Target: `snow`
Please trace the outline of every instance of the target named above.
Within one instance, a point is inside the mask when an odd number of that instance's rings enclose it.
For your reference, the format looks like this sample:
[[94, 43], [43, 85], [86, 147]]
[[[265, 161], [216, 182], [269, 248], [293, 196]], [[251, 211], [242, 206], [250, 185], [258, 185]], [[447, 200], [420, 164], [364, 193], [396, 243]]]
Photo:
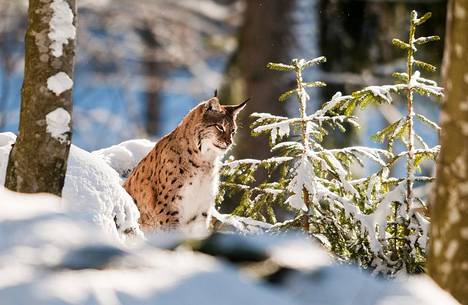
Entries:
[[[281, 280], [281, 284], [288, 292], [292, 294], [304, 304], [339, 305], [344, 304], [394, 305], [419, 305], [440, 304], [453, 305], [457, 303], [454, 299], [440, 289], [432, 280], [425, 276], [416, 276], [406, 280], [401, 280], [389, 281], [381, 279], [369, 277], [365, 272], [361, 272], [349, 266], [336, 266], [334, 265], [321, 268], [312, 272], [305, 273], [289, 273]], [[327, 278], [331, 280], [322, 279]]]
[[382, 166], [386, 165], [386, 159], [384, 158], [390, 159], [392, 156], [388, 151], [381, 149], [365, 147], [366, 146], [352, 146], [339, 149], [333, 149], [327, 150], [333, 154], [342, 153], [346, 153], [355, 155], [358, 154], [364, 156]]
[[421, 77], [419, 71], [415, 71], [411, 78], [411, 80], [409, 84], [408, 83], [408, 88], [413, 89], [418, 89], [418, 88], [428, 92], [428, 94], [440, 97], [444, 96], [443, 95], [443, 88], [438, 86], [437, 87], [437, 83], [431, 80]]
[[15, 143], [16, 139], [16, 135], [10, 132], [6, 132], [4, 133], [0, 133], [0, 185], [4, 185], [4, 178], [7, 168], [7, 162], [11, 148], [11, 145]]
[[[330, 255], [321, 248], [311, 239], [299, 234], [266, 234], [272, 225], [246, 218], [213, 213], [225, 225], [231, 225], [244, 234], [255, 233], [245, 236], [229, 233], [214, 234], [206, 240], [182, 240], [183, 236], [160, 233], [125, 244], [119, 242], [126, 237], [117, 233], [129, 228], [138, 233], [137, 222], [138, 212], [130, 197], [120, 185], [119, 175], [107, 163], [123, 168], [145, 154], [154, 143], [139, 140], [124, 143], [91, 154], [72, 145], [62, 199], [49, 194], [18, 194], [0, 187], [0, 275], [0, 298], [3, 305], [40, 304], [122, 304], [197, 304], [236, 305], [241, 304], [344, 305], [355, 299], [361, 304], [378, 305], [456, 305], [455, 301], [425, 276], [391, 281], [375, 278], [355, 267], [335, 263]], [[8, 155], [15, 136], [11, 133], [0, 133], [0, 184], [3, 184]], [[329, 195], [317, 180], [319, 200]], [[241, 259], [240, 265], [230, 264], [223, 258]], [[400, 200], [391, 194], [382, 201]], [[249, 255], [255, 258], [256, 263], [248, 262]], [[304, 181], [304, 173], [299, 172], [297, 176]], [[120, 227], [117, 232], [114, 217]], [[206, 249], [202, 253], [192, 248]], [[302, 165], [311, 163], [304, 159]]]
[[284, 142], [281, 142], [277, 144], [271, 148], [271, 151], [280, 150], [284, 148], [289, 149], [293, 149], [298, 150], [302, 152], [305, 150], [303, 145], [301, 144], [303, 143], [288, 141]]
[[255, 112], [251, 114], [251, 117], [258, 118], [256, 119], [261, 121], [269, 119], [280, 120], [285, 120], [289, 118], [287, 117], [282, 116], [278, 116], [268, 113], [259, 113]]
[[122, 178], [126, 178], [137, 164], [141, 160], [149, 153], [156, 143], [145, 139], [136, 139], [132, 140], [129, 140], [113, 146], [92, 152], [92, 155], [99, 157], [103, 160], [112, 168], [117, 171]]
[[63, 143], [69, 139], [67, 134], [70, 130], [70, 125], [71, 117], [69, 113], [64, 109], [60, 107], [50, 112], [46, 116], [46, 125], [47, 123], [46, 131], [51, 134], [52, 137], [56, 139], [60, 142]]
[[228, 232], [234, 231], [235, 232], [241, 232], [245, 234], [258, 234], [263, 233], [267, 231], [273, 227], [272, 225], [264, 222], [259, 221], [244, 217], [236, 216], [237, 215], [223, 214], [219, 213], [216, 209], [212, 209], [211, 216], [221, 223], [216, 227], [217, 231]]
[[328, 151], [324, 151], [324, 155], [325, 154], [327, 159], [331, 164], [334, 170], [338, 176], [340, 180], [345, 191], [346, 191], [358, 197], [359, 196], [359, 192], [354, 188], [348, 180], [347, 178], [347, 174], [345, 170], [340, 162], [332, 153]]
[[76, 29], [73, 23], [74, 16], [73, 12], [68, 4], [65, 0], [54, 0], [50, 5], [52, 12], [52, 16], [50, 22], [50, 30], [48, 36], [51, 41], [50, 49], [53, 56], [58, 57], [63, 56], [63, 49], [64, 45], [68, 44], [68, 41], [75, 39], [76, 33]]
[[332, 96], [331, 100], [324, 104], [322, 108], [316, 111], [312, 116], [316, 117], [321, 116], [325, 116], [328, 111], [333, 109], [342, 102], [348, 100], [352, 99], [352, 96], [348, 95], [344, 96], [343, 97], [341, 92], [337, 92]]
[[271, 137], [272, 142], [275, 143], [280, 139], [285, 138], [283, 137], [289, 136], [290, 132], [290, 124], [293, 122], [297, 122], [301, 120], [297, 119], [295, 120], [289, 120], [277, 122], [271, 124], [260, 126], [257, 127], [252, 130], [257, 133], [261, 133], [266, 131], [270, 131]]
[[315, 202], [315, 196], [316, 192], [314, 171], [311, 164], [305, 154], [298, 162], [298, 164], [294, 171], [294, 176], [288, 186], [288, 190], [293, 194], [285, 201], [295, 209], [300, 209], [304, 211], [308, 211], [308, 207], [305, 204], [302, 195], [303, 190], [305, 187], [311, 196], [311, 202]]
[[[0, 198], [4, 212], [0, 217], [0, 274], [5, 275], [0, 278], [0, 297], [2, 305], [39, 304], [245, 304], [298, 304], [292, 297], [274, 290], [239, 274], [236, 270], [207, 255], [185, 250], [171, 251], [155, 248], [146, 243], [139, 245], [134, 248], [124, 248], [108, 239], [97, 226], [81, 221], [70, 214], [61, 212], [58, 206], [60, 199], [51, 195], [30, 195], [16, 194], [0, 189]], [[222, 294], [212, 293], [230, 287]], [[49, 200], [49, 205], [42, 204]]]
[[[159, 240], [170, 238], [159, 234], [136, 245], [125, 247], [111, 240], [94, 224], [85, 222], [64, 211], [60, 205], [60, 199], [54, 196], [41, 194], [29, 195], [19, 194], [0, 189], [0, 201], [3, 209], [0, 215], [0, 296], [3, 305], [42, 304], [64, 305], [69, 304], [109, 305], [152, 304], [260, 305], [349, 305], [351, 300], [358, 300], [359, 304], [380, 305], [456, 305], [456, 301], [426, 277], [420, 277], [391, 281], [373, 277], [355, 267], [336, 264], [329, 255], [311, 240], [300, 235], [274, 235], [241, 236], [233, 234], [215, 234], [207, 241], [196, 241], [214, 249], [218, 257], [192, 250], [186, 246], [170, 250], [157, 246]], [[222, 259], [223, 255], [239, 259], [245, 258], [246, 254], [261, 259], [255, 267], [253, 263], [234, 265]], [[185, 244], [184, 240], [172, 239], [174, 245]], [[269, 274], [273, 275], [273, 282], [268, 281]]]
[[[369, 239], [370, 247], [373, 252], [377, 254], [380, 250], [382, 246], [378, 239], [383, 239], [385, 238], [385, 230], [387, 226], [387, 218], [392, 211], [391, 206], [393, 202], [402, 202], [405, 197], [406, 180], [398, 184], [393, 190], [385, 194], [381, 200], [380, 200], [379, 204], [373, 214], [367, 216], [371, 221], [371, 226], [369, 234]], [[379, 234], [378, 238], [373, 231], [373, 230], [377, 224], [379, 228]]]
[[73, 84], [73, 81], [66, 73], [62, 72], [58, 72], [58, 73], [48, 78], [47, 83], [47, 87], [50, 91], [54, 92], [56, 96], [58, 96], [62, 93], [72, 88]]
[[294, 158], [292, 157], [272, 157], [264, 160], [250, 159], [243, 159], [231, 161], [226, 161], [223, 166], [228, 166], [231, 168], [235, 168], [244, 165], [248, 164], [249, 165], [258, 165], [262, 163], [268, 164], [269, 163], [274, 163], [279, 164], [287, 162], [292, 160]]
[[[281, 116], [277, 116], [267, 113], [254, 113], [250, 116], [256, 118], [256, 124], [261, 124], [252, 130], [256, 133], [270, 132], [271, 139], [274, 144], [279, 140], [290, 135], [291, 130], [291, 126], [294, 126], [294, 124], [300, 123], [304, 120], [301, 118], [294, 118], [290, 119], [286, 117]], [[271, 121], [262, 125], [266, 120]], [[308, 118], [305, 120], [311, 120], [314, 118]]]
[[[289, 136], [290, 132], [290, 128], [289, 124], [287, 125], [283, 125], [279, 126], [277, 133], [277, 134], [280, 139], [285, 137]], [[276, 142], [276, 136], [274, 140], [273, 138], [273, 142]]]
[[318, 248], [316, 244], [311, 241], [307, 242], [307, 240], [296, 238], [291, 238], [280, 243], [278, 241], [269, 251], [272, 261], [281, 266], [287, 268], [296, 269], [304, 271], [308, 271], [315, 270], [321, 267], [331, 265], [333, 261], [332, 257], [322, 250]]
[[[142, 235], [138, 224], [139, 212], [129, 194], [121, 187], [119, 175], [100, 158], [73, 145], [71, 145], [65, 182], [62, 194], [64, 211], [97, 224], [106, 232], [115, 238], [123, 241], [127, 239], [127, 235], [123, 232], [132, 232], [138, 236]], [[0, 185], [4, 185], [6, 170], [10, 149], [16, 138], [13, 133], [0, 133], [0, 169]]]
[[[48, 213], [60, 211], [60, 205], [62, 202], [61, 198], [48, 194], [20, 194], [10, 191], [2, 186], [0, 186], [0, 195], [2, 207], [2, 212], [0, 216], [0, 221], [4, 221], [5, 219], [16, 220], [27, 219], [31, 217], [44, 215]], [[0, 240], [5, 243], [6, 239], [5, 239]]]
[[373, 86], [369, 86], [360, 91], [366, 91], [370, 92], [373, 96], [381, 98], [385, 102], [390, 104], [392, 101], [391, 92], [398, 92], [406, 88], [406, 85], [402, 84], [398, 84], [397, 85], [393, 85]]
[[77, 147], [72, 145], [70, 151], [66, 178], [62, 194], [63, 198], [69, 203], [67, 207], [70, 212], [76, 212], [84, 215], [87, 219], [91, 219], [105, 229], [106, 231], [125, 239], [126, 237], [123, 233], [130, 230], [138, 235], [141, 234], [138, 223], [139, 212], [131, 197], [120, 184], [120, 178], [117, 172], [110, 167], [102, 160], [96, 156]]

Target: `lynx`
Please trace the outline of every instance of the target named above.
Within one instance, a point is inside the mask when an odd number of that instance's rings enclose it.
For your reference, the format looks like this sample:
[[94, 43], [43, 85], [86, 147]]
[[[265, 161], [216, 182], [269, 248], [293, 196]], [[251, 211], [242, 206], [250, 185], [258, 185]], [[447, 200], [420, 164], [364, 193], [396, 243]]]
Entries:
[[206, 230], [211, 218], [210, 211], [214, 204], [218, 187], [221, 159], [233, 142], [233, 137], [237, 129], [236, 120], [237, 115], [245, 106], [248, 100], [236, 106], [221, 106], [215, 93], [215, 97], [201, 103], [189, 112], [175, 130], [160, 139], [155, 146], [138, 164], [124, 184], [124, 187], [134, 200], [141, 214], [139, 222], [143, 230], [163, 230], [178, 229], [191, 232], [195, 231]]

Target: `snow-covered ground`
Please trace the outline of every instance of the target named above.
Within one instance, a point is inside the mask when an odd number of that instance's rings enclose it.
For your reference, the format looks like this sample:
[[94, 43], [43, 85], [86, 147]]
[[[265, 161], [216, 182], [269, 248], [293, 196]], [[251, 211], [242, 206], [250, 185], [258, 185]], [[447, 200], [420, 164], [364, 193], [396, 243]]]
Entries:
[[[51, 195], [19, 195], [1, 188], [0, 193], [1, 210], [0, 219], [0, 299], [1, 305], [44, 304], [98, 304], [102, 305], [131, 304], [211, 304], [216, 305], [231, 304], [338, 305], [361, 304], [378, 305], [451, 305], [457, 303], [426, 277], [389, 281], [374, 278], [354, 267], [333, 264], [330, 256], [310, 240], [297, 236], [242, 236], [231, 234], [216, 235], [205, 241], [187, 242], [171, 236], [152, 236], [131, 246], [125, 246], [106, 235], [99, 226], [74, 215], [61, 207], [61, 200]], [[228, 263], [223, 257], [238, 263]]]
[[[89, 153], [75, 146], [71, 149], [62, 199], [46, 194], [29, 195], [13, 193], [0, 186], [0, 305], [42, 304], [99, 304], [103, 305], [132, 304], [244, 304], [391, 305], [451, 305], [457, 303], [425, 276], [389, 281], [372, 277], [355, 267], [339, 265], [322, 249], [312, 241], [300, 235], [273, 236], [260, 234], [244, 236], [226, 233], [213, 235], [204, 240], [184, 240], [182, 236], [157, 234], [143, 239], [137, 225], [138, 212], [131, 199], [120, 185], [122, 178], [154, 144], [148, 141], [134, 140], [93, 153]], [[0, 184], [3, 185], [8, 155], [15, 136], [10, 133], [0, 134]], [[263, 224], [218, 214], [218, 219], [239, 230], [260, 233]], [[123, 232], [131, 228], [135, 233], [131, 243]]]
[[[78, 215], [84, 219], [95, 223], [102, 227], [105, 231], [111, 234], [115, 237], [124, 240], [127, 236], [124, 232], [132, 231], [137, 235], [141, 235], [138, 224], [139, 213], [132, 199], [125, 190], [121, 187], [119, 174], [114, 170], [102, 159], [97, 156], [72, 145], [70, 151], [66, 178], [62, 194], [61, 207], [70, 213]], [[15, 143], [16, 137], [13, 133], [0, 133], [0, 186], [4, 184], [9, 153], [11, 149], [11, 144]]]
[[[59, 199], [49, 195], [19, 195], [0, 189], [0, 200], [3, 212], [0, 217], [0, 300], [2, 305], [41, 304], [208, 304], [207, 300], [211, 300], [209, 304], [294, 304], [292, 298], [243, 277], [233, 268], [208, 255], [183, 249], [175, 251], [160, 249], [145, 243], [129, 248], [115, 242], [102, 232], [99, 227], [84, 221], [61, 209]], [[233, 288], [220, 294], [215, 292], [227, 287]]]

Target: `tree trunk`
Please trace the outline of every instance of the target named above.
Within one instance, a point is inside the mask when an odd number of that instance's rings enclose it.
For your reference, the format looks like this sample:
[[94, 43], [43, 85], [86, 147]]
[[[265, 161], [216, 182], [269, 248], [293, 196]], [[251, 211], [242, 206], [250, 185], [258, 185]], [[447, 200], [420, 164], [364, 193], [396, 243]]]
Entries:
[[145, 88], [146, 112], [146, 130], [149, 135], [154, 135], [161, 136], [162, 129], [161, 122], [161, 109], [162, 99], [160, 94], [163, 84], [163, 74], [164, 74], [161, 70], [162, 67], [155, 61], [150, 62], [146, 62], [144, 67], [145, 71]]
[[293, 11], [296, 7], [297, 0], [284, 0], [266, 1], [248, 0], [244, 15], [243, 25], [241, 29], [239, 45], [237, 52], [231, 62], [228, 72], [228, 84], [222, 89], [221, 99], [233, 104], [241, 102], [247, 97], [251, 97], [252, 101], [247, 105], [247, 109], [241, 113], [239, 134], [236, 143], [235, 152], [238, 158], [263, 158], [269, 155], [268, 140], [264, 137], [250, 137], [250, 124], [249, 115], [253, 112], [271, 112], [277, 115], [283, 115], [287, 112], [284, 103], [279, 103], [278, 98], [281, 93], [290, 89], [294, 86], [294, 75], [286, 75], [265, 69], [268, 62], [290, 62], [291, 51], [295, 45], [293, 29], [294, 21]]
[[146, 122], [145, 126], [146, 132], [150, 135], [156, 135], [160, 136], [161, 130], [161, 108], [162, 100], [160, 92], [161, 92], [166, 72], [165, 64], [159, 61], [155, 55], [162, 46], [158, 41], [157, 38], [151, 29], [151, 24], [144, 22], [141, 28], [137, 28], [137, 32], [143, 41], [143, 47], [144, 49], [142, 67], [144, 77], [145, 87], [144, 92], [146, 104]]
[[19, 133], [16, 143], [10, 153], [5, 186], [11, 190], [27, 193], [47, 192], [60, 196], [62, 191], [66, 172], [68, 155], [71, 141], [72, 80], [75, 50], [75, 0], [30, 0], [28, 12], [28, 27], [25, 39], [25, 69], [22, 93]]
[[441, 151], [438, 162], [437, 177], [434, 193], [434, 204], [431, 208], [431, 238], [428, 261], [428, 272], [439, 285], [448, 291], [463, 304], [468, 304], [468, 192], [468, 49], [468, 40], [466, 36], [468, 29], [468, 0], [456, 0], [449, 2], [443, 71], [445, 86], [445, 103], [442, 110], [441, 117], [442, 132], [441, 137]]

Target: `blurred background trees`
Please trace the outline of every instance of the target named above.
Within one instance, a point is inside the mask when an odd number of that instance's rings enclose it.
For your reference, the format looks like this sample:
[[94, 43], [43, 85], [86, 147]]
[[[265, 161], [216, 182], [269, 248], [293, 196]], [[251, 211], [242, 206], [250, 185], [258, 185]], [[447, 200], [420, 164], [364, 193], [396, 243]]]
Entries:
[[[86, 149], [91, 150], [111, 145], [126, 139], [138, 137], [157, 137], [174, 128], [183, 115], [201, 98], [211, 94], [220, 83], [227, 52], [234, 47], [233, 32], [240, 16], [241, 3], [233, 1], [201, 1], [196, 3], [192, 1], [146, 0], [137, 1], [123, 0], [85, 0], [77, 2], [79, 15], [78, 37], [74, 92], [75, 107], [74, 112], [74, 143]], [[0, 0], [0, 131], [16, 131], [18, 123], [19, 95], [23, 73], [23, 42], [27, 21], [27, 1]]]
[[[243, 21], [239, 31], [237, 48], [231, 56], [229, 63], [226, 68], [227, 74], [221, 97], [227, 99], [228, 103], [234, 104], [246, 96], [250, 97], [252, 101], [242, 115], [240, 126], [248, 127], [250, 122], [250, 112], [264, 112], [268, 109], [274, 113], [280, 115], [286, 114], [286, 108], [284, 104], [275, 103], [278, 96], [289, 88], [295, 77], [282, 77], [266, 69], [266, 65], [270, 62], [286, 62], [295, 55], [294, 50], [297, 45], [294, 29], [297, 19], [294, 15], [297, 6], [300, 1], [293, 0], [263, 1], [247, 0], [243, 15]], [[239, 158], [264, 158], [269, 154], [267, 137], [255, 138], [250, 136], [249, 128], [240, 128], [238, 136], [238, 144], [235, 151]]]
[[[414, 9], [434, 12], [431, 24], [425, 31], [443, 36], [446, 0], [399, 1], [287, 0], [270, 1], [262, 0], [202, 0], [198, 1], [142, 0], [83, 0], [78, 3], [79, 20], [74, 94], [74, 143], [88, 150], [92, 150], [111, 145], [130, 138], [143, 137], [157, 138], [175, 127], [183, 116], [199, 101], [212, 95], [213, 90], [224, 88], [219, 96], [226, 103], [235, 103], [251, 95], [252, 102], [246, 112], [259, 111], [294, 114], [294, 109], [275, 102], [279, 92], [291, 85], [293, 80], [287, 77], [282, 78], [265, 69], [267, 61], [286, 61], [294, 57], [311, 58], [323, 54], [329, 59], [320, 72], [306, 77], [321, 79], [330, 84], [311, 99], [311, 109], [318, 108], [317, 100], [327, 100], [336, 89], [348, 93], [364, 84], [383, 83], [388, 72], [403, 64], [403, 57], [389, 47], [390, 38], [404, 32], [403, 28], [408, 11]], [[19, 95], [23, 71], [23, 39], [26, 27], [27, 1], [0, 0], [0, 131], [16, 131], [18, 123]], [[369, 135], [381, 128], [397, 109], [375, 110], [375, 115], [367, 115], [363, 119], [361, 131], [338, 137], [330, 146], [340, 146], [369, 139]], [[248, 120], [246, 115], [242, 121], [243, 127], [235, 152], [240, 157], [267, 155], [266, 145], [254, 145], [247, 131]], [[441, 47], [423, 55], [437, 64], [443, 51]], [[424, 110], [430, 118], [437, 119], [437, 107], [428, 107]]]

